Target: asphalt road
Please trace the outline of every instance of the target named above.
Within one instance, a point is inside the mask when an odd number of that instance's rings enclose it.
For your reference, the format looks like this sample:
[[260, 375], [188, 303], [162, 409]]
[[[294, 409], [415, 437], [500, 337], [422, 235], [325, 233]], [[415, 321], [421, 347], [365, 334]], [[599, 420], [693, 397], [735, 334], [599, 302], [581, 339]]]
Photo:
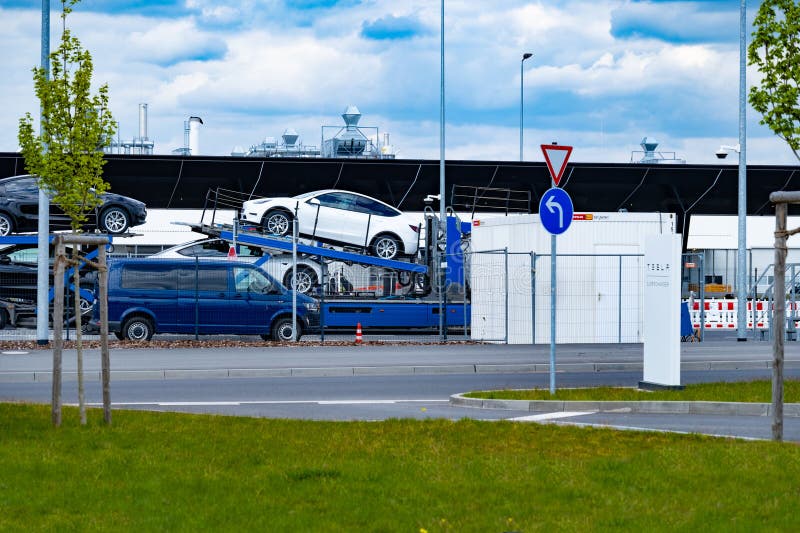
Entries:
[[[475, 409], [449, 406], [448, 399], [451, 394], [479, 389], [548, 387], [549, 347], [486, 345], [387, 345], [381, 346], [305, 346], [287, 347], [175, 349], [119, 349], [112, 351], [112, 397], [114, 409], [138, 409], [262, 417], [328, 420], [383, 420], [389, 418], [463, 418], [568, 424], [583, 424], [658, 431], [694, 432], [745, 438], [770, 438], [772, 417], [738, 416], [654, 415], [615, 413], [561, 413], [530, 416], [528, 412]], [[604, 385], [635, 386], [641, 378], [642, 345], [573, 345], [559, 347], [557, 384], [560, 388]], [[741, 343], [724, 341], [682, 345], [682, 383], [769, 378], [770, 343]], [[0, 354], [0, 400], [50, 402], [51, 351]], [[86, 353], [87, 403], [99, 405], [101, 397], [98, 378], [99, 354], [95, 349]], [[64, 403], [77, 402], [74, 353], [65, 353]], [[787, 344], [787, 377], [800, 377], [800, 346]], [[785, 419], [785, 439], [800, 442], [800, 419]]]

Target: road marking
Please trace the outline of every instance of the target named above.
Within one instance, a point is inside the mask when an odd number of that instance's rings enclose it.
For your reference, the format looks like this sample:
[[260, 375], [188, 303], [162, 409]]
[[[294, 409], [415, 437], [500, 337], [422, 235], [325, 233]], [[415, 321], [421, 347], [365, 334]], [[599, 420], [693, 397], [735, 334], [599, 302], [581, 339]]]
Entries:
[[668, 433], [684, 435], [691, 435], [702, 434], [702, 435], [716, 438], [737, 439], [751, 441], [767, 441], [772, 440], [767, 438], [751, 437], [728, 434], [702, 433], [695, 431], [675, 430], [659, 428], [652, 428], [637, 426], [630, 426], [614, 424], [575, 422], [568, 421], [558, 423], [564, 425], [569, 425], [577, 427], [587, 427], [605, 429], [609, 429], [621, 431], [637, 431], [669, 434]]
[[595, 413], [594, 411], [586, 412], [572, 412], [565, 411], [561, 412], [555, 412], [512, 418], [506, 419], [510, 421], [533, 421], [533, 422], [550, 420], [564, 418], [586, 415]]
[[[357, 405], [415, 403], [448, 403], [449, 399], [400, 399], [384, 400], [379, 399], [375, 400], [267, 400], [245, 401], [170, 401], [148, 402], [144, 401], [140, 402], [112, 402], [112, 406], [118, 407], [131, 406], [160, 406], [164, 407], [221, 406], [266, 405], [292, 405], [296, 404], [300, 405], [304, 404], [325, 405]], [[88, 406], [102, 406], [102, 403], [96, 402], [85, 404]], [[74, 406], [78, 404], [64, 404]]]
[[232, 402], [220, 401], [216, 402], [208, 401], [201, 401], [199, 402], [159, 402], [155, 405], [170, 407], [168, 406], [240, 406], [242, 402]]
[[0, 352], [4, 355], [26, 355], [30, 353], [27, 351], [2, 351], [4, 352]]
[[438, 402], [445, 403], [450, 401], [447, 399], [419, 399], [417, 400], [330, 400], [315, 402], [321, 405], [348, 405], [371, 404], [386, 404], [409, 403], [423, 403]]

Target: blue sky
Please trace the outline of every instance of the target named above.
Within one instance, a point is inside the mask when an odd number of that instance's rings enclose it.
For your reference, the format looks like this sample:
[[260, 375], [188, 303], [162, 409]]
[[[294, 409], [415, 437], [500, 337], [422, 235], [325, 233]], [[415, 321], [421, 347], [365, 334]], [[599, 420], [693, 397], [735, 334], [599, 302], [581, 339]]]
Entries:
[[[82, 0], [70, 17], [73, 30], [95, 57], [95, 81], [109, 83], [112, 109], [124, 139], [138, 135], [138, 103], [149, 104], [149, 137], [156, 142], [156, 153], [167, 153], [183, 144], [183, 121], [189, 116], [202, 116], [201, 153], [225, 156], [237, 145], [245, 148], [294, 127], [305, 144], [319, 145], [321, 125], [341, 125], [340, 113], [351, 103], [363, 112], [361, 123], [389, 134], [399, 157], [439, 159], [439, 2], [428, 0], [130, 0]], [[446, 0], [445, 30], [446, 102], [446, 155], [448, 159], [517, 160], [519, 155], [520, 62], [523, 51], [535, 54], [524, 63], [525, 159], [542, 161], [539, 145], [553, 140], [574, 146], [573, 161], [628, 162], [644, 135], [659, 139], [661, 148], [694, 163], [713, 163], [719, 144], [737, 144], [739, 1], [604, 1]], [[0, 150], [17, 150], [17, 121], [25, 112], [38, 110], [29, 70], [39, 62], [40, 1], [0, 0], [0, 46], [13, 52], [0, 56], [4, 79], [0, 84]], [[748, 162], [767, 164], [796, 164], [791, 152], [758, 122], [760, 116], [748, 109]], [[59, 20], [53, 11], [53, 43], [58, 40]], [[757, 72], [748, 70], [748, 84], [756, 83]], [[758, 3], [748, 5], [751, 20]]]

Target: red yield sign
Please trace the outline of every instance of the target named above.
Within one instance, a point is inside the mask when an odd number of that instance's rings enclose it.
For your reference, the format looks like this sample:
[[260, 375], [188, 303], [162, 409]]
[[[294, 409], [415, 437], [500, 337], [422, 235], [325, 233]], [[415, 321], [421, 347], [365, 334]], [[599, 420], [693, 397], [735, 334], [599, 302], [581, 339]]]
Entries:
[[558, 186], [562, 177], [573, 148], [572, 146], [565, 146], [553, 144], [547, 145], [540, 145], [549, 171], [555, 185]]

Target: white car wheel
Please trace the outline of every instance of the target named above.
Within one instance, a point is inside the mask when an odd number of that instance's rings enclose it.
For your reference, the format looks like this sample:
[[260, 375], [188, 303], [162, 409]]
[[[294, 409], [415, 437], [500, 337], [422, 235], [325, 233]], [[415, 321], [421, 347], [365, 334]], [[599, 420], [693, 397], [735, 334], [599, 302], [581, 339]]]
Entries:
[[292, 279], [292, 271], [290, 268], [284, 277], [284, 285], [289, 288], [303, 294], [309, 294], [317, 283], [317, 275], [311, 268], [305, 267], [298, 267], [297, 270], [295, 282]]
[[284, 211], [275, 210], [265, 214], [262, 225], [265, 232], [269, 234], [281, 236], [287, 235], [290, 231], [291, 225], [291, 219], [289, 214]]
[[129, 228], [129, 220], [127, 212], [123, 209], [118, 207], [113, 207], [102, 211], [100, 229], [112, 234], [120, 234]]
[[373, 242], [372, 248], [374, 255], [383, 259], [387, 259], [389, 260], [394, 259], [400, 254], [400, 246], [398, 240], [394, 237], [390, 235], [380, 235]]

